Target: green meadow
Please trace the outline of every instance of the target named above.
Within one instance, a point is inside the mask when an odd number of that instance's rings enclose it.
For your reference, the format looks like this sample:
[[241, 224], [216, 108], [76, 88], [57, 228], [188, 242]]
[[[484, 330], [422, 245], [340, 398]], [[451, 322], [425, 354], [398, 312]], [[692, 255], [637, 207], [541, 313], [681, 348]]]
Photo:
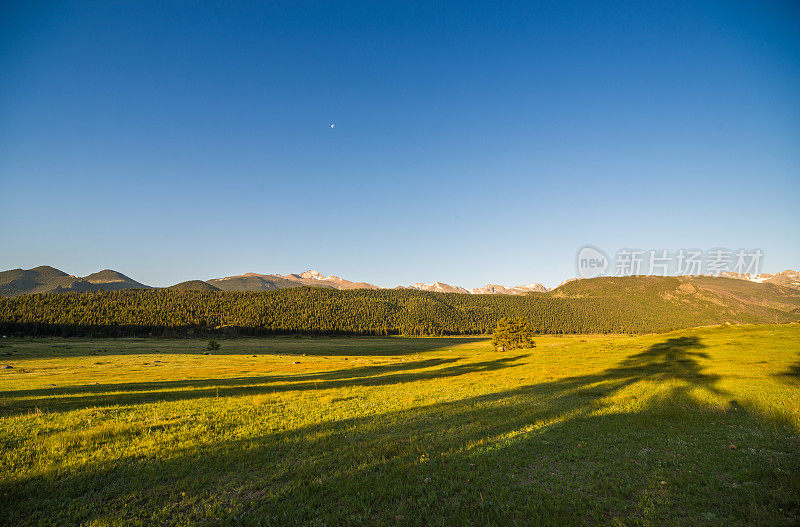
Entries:
[[173, 525], [514, 525], [559, 524], [664, 525], [797, 525], [800, 521], [800, 325], [712, 326], [645, 336], [539, 336], [533, 349], [496, 353], [486, 338], [297, 338], [221, 339], [221, 349], [204, 355], [206, 340], [2, 338], [0, 368], [0, 524]]

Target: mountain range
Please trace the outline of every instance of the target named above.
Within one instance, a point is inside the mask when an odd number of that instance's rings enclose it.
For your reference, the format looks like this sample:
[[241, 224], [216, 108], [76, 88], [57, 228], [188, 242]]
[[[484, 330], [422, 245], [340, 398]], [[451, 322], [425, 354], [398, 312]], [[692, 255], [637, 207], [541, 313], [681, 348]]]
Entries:
[[[49, 292], [81, 292], [107, 290], [147, 288], [152, 287], [140, 283], [119, 272], [111, 270], [104, 270], [82, 278], [71, 275], [49, 266], [41, 266], [29, 270], [17, 269], [0, 272], [0, 296], [13, 296]], [[332, 275], [325, 275], [315, 270], [309, 270], [302, 273], [285, 275], [249, 273], [233, 276], [211, 279], [206, 281], [194, 280], [185, 281], [166, 288], [175, 290], [224, 291], [264, 291], [309, 286], [340, 290], [364, 289], [377, 290], [382, 288], [375, 285], [363, 282], [354, 282]], [[425, 291], [472, 294], [500, 294], [519, 295], [531, 292], [546, 292], [547, 288], [540, 284], [531, 284], [507, 288], [501, 285], [491, 284], [471, 290], [438, 282], [428, 284], [420, 283], [411, 284], [408, 288]]]
[[352, 282], [333, 275], [326, 276], [313, 269], [299, 274], [289, 274], [284, 276], [275, 274], [266, 275], [253, 273], [248, 273], [241, 275], [208, 280], [207, 283], [221, 290], [228, 291], [256, 291], [280, 289], [307, 286], [313, 286], [339, 290], [360, 289], [381, 289], [377, 286], [362, 282]]
[[415, 283], [409, 286], [409, 288], [425, 291], [449, 293], [476, 294], [494, 294], [523, 295], [532, 292], [548, 292], [547, 288], [541, 284], [534, 283], [512, 287], [507, 287], [495, 284], [488, 284], [479, 288], [468, 289], [439, 282], [427, 283]]
[[[501, 317], [521, 317], [540, 333], [650, 333], [722, 323], [800, 323], [800, 289], [734, 278], [701, 276], [687, 277], [628, 276], [574, 280], [550, 292], [525, 295], [481, 294], [458, 294], [422, 291], [411, 288], [337, 290], [331, 287], [289, 287], [263, 293], [220, 292], [205, 282], [187, 282], [171, 288], [131, 289], [91, 294], [28, 295], [0, 298], [0, 333], [73, 336], [86, 335], [116, 336], [224, 334], [247, 335], [289, 334], [432, 335], [469, 335], [490, 333]], [[296, 284], [312, 278], [298, 276], [293, 279], [279, 277]]]
[[[116, 271], [108, 269], [83, 277], [74, 276], [49, 266], [41, 266], [29, 270], [17, 269], [0, 272], [0, 296], [10, 297], [31, 294], [51, 292], [83, 292], [130, 289], [148, 289], [152, 288]], [[358, 289], [377, 290], [382, 288], [368, 283], [351, 281], [332, 275], [325, 275], [313, 269], [302, 273], [285, 275], [249, 273], [204, 281], [192, 280], [173, 285], [165, 289], [203, 291], [267, 291], [308, 286], [339, 290], [349, 290]], [[511, 287], [493, 284], [471, 289], [455, 286], [437, 281], [432, 283], [414, 283], [406, 288], [422, 291], [484, 295], [524, 295], [530, 293], [548, 293], [548, 289], [540, 283], [533, 283]], [[800, 272], [788, 270], [783, 272], [753, 275], [749, 274], [723, 273], [723, 277], [755, 283], [766, 283], [785, 288], [800, 289]], [[582, 279], [569, 279], [552, 290], [557, 291], [567, 284], [586, 281]]]
[[770, 283], [779, 286], [800, 289], [800, 272], [791, 270], [787, 270], [779, 273], [766, 273], [762, 274], [736, 273], [730, 272], [726, 273], [722, 273], [722, 276], [730, 278], [745, 280], [758, 283]]
[[84, 277], [76, 277], [49, 266], [41, 266], [29, 270], [17, 269], [0, 272], [0, 296], [16, 296], [28, 294], [51, 292], [86, 292], [104, 290], [147, 289], [151, 287], [138, 282], [119, 272], [108, 269], [97, 272]]

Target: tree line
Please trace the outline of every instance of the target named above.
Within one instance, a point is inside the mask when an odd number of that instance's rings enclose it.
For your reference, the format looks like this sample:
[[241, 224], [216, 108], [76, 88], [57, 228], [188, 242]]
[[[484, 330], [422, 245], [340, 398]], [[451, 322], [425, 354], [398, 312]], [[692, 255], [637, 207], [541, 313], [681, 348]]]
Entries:
[[407, 289], [342, 291], [309, 287], [261, 292], [220, 292], [178, 291], [163, 289], [40, 294], [0, 299], [0, 330], [9, 333], [73, 336], [85, 335], [110, 336], [173, 336], [223, 333], [245, 335], [298, 334], [327, 335], [466, 335], [491, 333], [499, 319], [512, 317], [525, 321], [534, 333], [636, 333], [659, 332], [724, 321], [729, 318], [724, 308], [711, 302], [691, 305], [667, 301], [658, 295], [607, 295], [595, 297], [567, 297], [545, 293], [533, 293], [523, 296], [434, 293]]

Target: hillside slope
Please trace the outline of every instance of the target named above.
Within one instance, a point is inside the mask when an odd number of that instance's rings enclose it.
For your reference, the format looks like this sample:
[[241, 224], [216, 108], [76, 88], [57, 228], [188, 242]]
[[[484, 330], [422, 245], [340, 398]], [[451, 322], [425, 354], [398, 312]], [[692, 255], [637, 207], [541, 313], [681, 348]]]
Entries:
[[131, 290], [76, 294], [32, 295], [0, 299], [0, 327], [5, 331], [35, 332], [57, 334], [171, 334], [189, 331], [229, 331], [241, 334], [298, 333], [319, 334], [410, 334], [414, 335], [473, 334], [490, 332], [499, 318], [513, 316], [523, 317], [539, 333], [637, 333], [660, 332], [690, 327], [724, 323], [784, 323], [800, 321], [800, 291], [775, 286], [722, 278], [624, 277], [573, 281], [550, 293], [533, 293], [523, 296], [437, 293], [405, 289], [383, 290], [338, 290], [314, 287], [301, 287], [260, 292], [217, 292], [157, 290]]
[[134, 280], [121, 273], [108, 269], [95, 273], [83, 278], [70, 275], [50, 266], [41, 266], [29, 270], [17, 269], [0, 272], [0, 296], [14, 296], [52, 292], [86, 292], [106, 290], [115, 290], [139, 288], [146, 289], [150, 287]]
[[182, 282], [165, 288], [169, 290], [182, 291], [221, 291], [218, 288], [206, 282], [199, 280], [193, 280]]
[[760, 283], [731, 278], [703, 276], [689, 277], [662, 277], [641, 276], [637, 277], [604, 277], [569, 281], [550, 292], [553, 298], [587, 299], [605, 299], [610, 300], [616, 298], [629, 302], [633, 301], [645, 305], [651, 304], [654, 308], [661, 303], [681, 306], [689, 311], [710, 310], [733, 316], [744, 316], [755, 313], [763, 314], [771, 310], [800, 313], [800, 291], [793, 288], [783, 287], [770, 283]]

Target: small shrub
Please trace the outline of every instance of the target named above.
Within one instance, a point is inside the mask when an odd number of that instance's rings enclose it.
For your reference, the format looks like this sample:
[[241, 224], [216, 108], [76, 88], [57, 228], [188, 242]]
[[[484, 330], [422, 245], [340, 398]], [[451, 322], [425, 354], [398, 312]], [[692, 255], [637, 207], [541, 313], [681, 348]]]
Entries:
[[206, 350], [211, 351], [215, 351], [220, 349], [220, 344], [215, 340], [210, 340], [207, 345]]

